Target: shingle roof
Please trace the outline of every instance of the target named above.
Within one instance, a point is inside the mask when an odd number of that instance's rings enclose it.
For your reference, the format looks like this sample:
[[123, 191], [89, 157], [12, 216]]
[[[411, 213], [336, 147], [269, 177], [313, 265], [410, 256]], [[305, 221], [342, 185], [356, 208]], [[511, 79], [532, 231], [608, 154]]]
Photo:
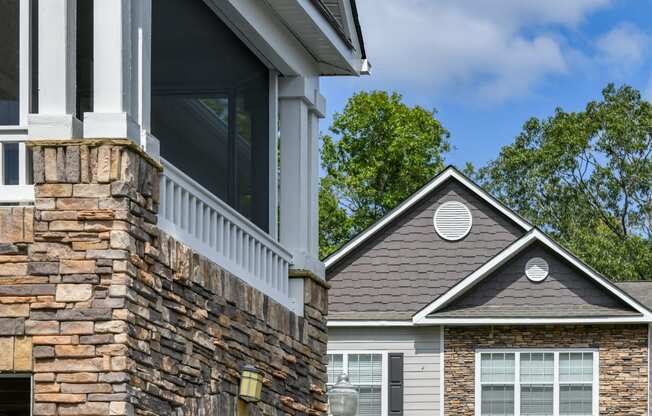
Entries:
[[652, 310], [652, 281], [628, 281], [624, 282], [615, 282], [616, 285], [649, 309]]
[[[329, 318], [333, 318], [338, 313], [365, 313], [388, 312], [411, 315], [428, 304], [524, 234], [524, 230], [509, 219], [495, 210], [455, 180], [451, 179], [366, 242], [333, 267], [327, 270], [327, 277], [331, 286], [329, 293]], [[441, 239], [434, 231], [432, 215], [435, 209], [444, 202], [459, 199], [465, 200], [473, 215], [473, 226], [468, 236], [462, 240], [454, 243]]]

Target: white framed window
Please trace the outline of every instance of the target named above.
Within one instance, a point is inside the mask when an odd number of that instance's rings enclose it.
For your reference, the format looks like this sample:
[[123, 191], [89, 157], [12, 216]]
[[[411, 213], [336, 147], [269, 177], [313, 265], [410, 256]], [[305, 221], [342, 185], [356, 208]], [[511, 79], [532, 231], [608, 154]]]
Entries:
[[350, 382], [357, 388], [359, 395], [359, 407], [358, 416], [383, 416], [387, 414], [387, 353], [375, 351], [335, 351], [328, 353], [328, 379], [327, 388], [329, 389], [336, 383], [339, 376], [343, 373], [348, 374]]
[[0, 36], [3, 40], [3, 45], [0, 49], [0, 129], [9, 131], [25, 129], [30, 108], [31, 61], [30, 56], [31, 42], [30, 37], [34, 35], [31, 29], [32, 20], [31, 16], [33, 7], [30, 0], [2, 0], [0, 4]]
[[590, 416], [598, 414], [599, 380], [598, 376], [599, 370], [598, 352], [593, 350], [514, 349], [512, 350], [477, 350], [476, 355], [476, 391], [475, 398], [476, 416]]

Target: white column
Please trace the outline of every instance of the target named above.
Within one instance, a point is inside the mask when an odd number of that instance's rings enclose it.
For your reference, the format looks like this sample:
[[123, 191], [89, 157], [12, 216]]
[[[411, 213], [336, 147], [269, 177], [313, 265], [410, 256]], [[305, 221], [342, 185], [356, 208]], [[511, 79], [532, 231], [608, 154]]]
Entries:
[[269, 233], [274, 239], [278, 239], [278, 158], [278, 130], [279, 126], [278, 121], [279, 108], [278, 91], [278, 72], [271, 70], [269, 76], [269, 151], [269, 180], [268, 184], [269, 194]]
[[316, 258], [319, 258], [319, 204], [318, 200], [320, 185], [319, 171], [320, 167], [319, 142], [319, 119], [323, 117], [323, 112], [313, 107], [309, 112], [309, 141], [308, 145], [309, 159], [308, 174], [309, 180], [307, 192], [309, 199], [309, 254]]
[[29, 136], [36, 138], [72, 138], [81, 136], [81, 123], [75, 116], [76, 102], [76, 0], [49, 0], [38, 2], [39, 24], [38, 30], [39, 86], [39, 114], [33, 114], [29, 116]]
[[138, 111], [139, 107], [139, 76], [141, 72], [139, 55], [138, 28], [142, 28], [142, 16], [139, 12], [138, 0], [94, 0], [94, 29], [93, 112], [84, 114], [84, 137], [93, 138], [129, 138], [140, 144], [141, 140], [141, 131], [138, 122], [140, 118]]
[[323, 98], [318, 93], [318, 77], [294, 77], [279, 79], [279, 99], [281, 172], [280, 179], [280, 242], [293, 253], [293, 269], [308, 271], [319, 277], [324, 277], [324, 267], [318, 256], [318, 177], [319, 169], [318, 146], [318, 118], [322, 113]]

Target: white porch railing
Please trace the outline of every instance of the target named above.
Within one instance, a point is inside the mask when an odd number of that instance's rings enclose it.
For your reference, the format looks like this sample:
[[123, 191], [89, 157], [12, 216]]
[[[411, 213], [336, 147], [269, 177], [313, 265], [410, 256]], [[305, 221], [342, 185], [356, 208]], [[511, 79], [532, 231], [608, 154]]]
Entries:
[[292, 255], [268, 235], [232, 208], [171, 164], [162, 159], [164, 170], [160, 184], [159, 226], [175, 238], [188, 245], [247, 283], [293, 311], [297, 312], [297, 302], [291, 294], [288, 271]]
[[28, 151], [24, 140], [8, 139], [0, 139], [0, 204], [5, 205], [12, 204], [33, 204], [35, 199], [34, 188], [31, 177], [32, 169]]

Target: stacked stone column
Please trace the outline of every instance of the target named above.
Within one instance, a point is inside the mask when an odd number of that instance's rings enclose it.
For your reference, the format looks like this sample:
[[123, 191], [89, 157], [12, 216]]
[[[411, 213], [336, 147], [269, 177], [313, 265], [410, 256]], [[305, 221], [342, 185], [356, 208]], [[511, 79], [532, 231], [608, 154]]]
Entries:
[[253, 414], [321, 414], [325, 411], [326, 289], [322, 283], [305, 278], [305, 317], [298, 316], [160, 230], [156, 225], [156, 216], [160, 165], [127, 140], [97, 141], [35, 141], [32, 146], [36, 200], [34, 207], [0, 209], [0, 350], [11, 352], [0, 357], [0, 372], [23, 373], [34, 378], [34, 415], [161, 415], [234, 414], [241, 365], [254, 364], [265, 373], [263, 401], [250, 407]]

